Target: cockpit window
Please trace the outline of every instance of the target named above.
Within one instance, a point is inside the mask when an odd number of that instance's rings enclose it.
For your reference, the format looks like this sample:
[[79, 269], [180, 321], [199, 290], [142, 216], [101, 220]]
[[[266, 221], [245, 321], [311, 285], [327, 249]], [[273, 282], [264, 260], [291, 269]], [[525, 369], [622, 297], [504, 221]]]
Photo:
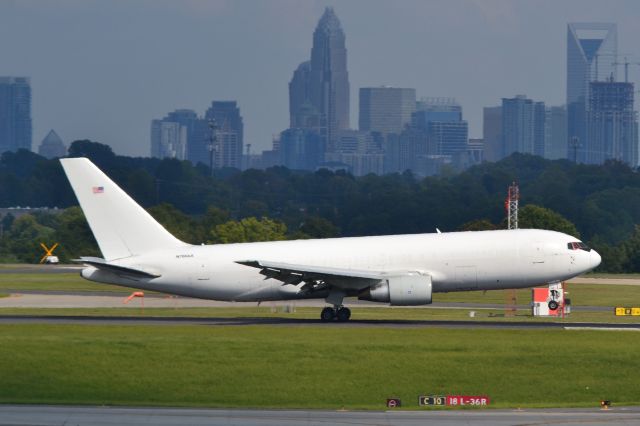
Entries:
[[582, 242], [572, 242], [568, 243], [568, 249], [573, 250], [583, 250], [588, 252], [592, 251], [590, 250], [592, 249]]

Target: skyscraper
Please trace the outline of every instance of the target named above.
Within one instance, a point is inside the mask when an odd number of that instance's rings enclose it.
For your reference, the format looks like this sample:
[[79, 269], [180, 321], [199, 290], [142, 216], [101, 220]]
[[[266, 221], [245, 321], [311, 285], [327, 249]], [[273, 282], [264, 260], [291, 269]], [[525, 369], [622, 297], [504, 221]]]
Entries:
[[410, 169], [419, 176], [437, 174], [443, 164], [450, 164], [466, 155], [468, 150], [468, 123], [462, 119], [462, 107], [451, 98], [425, 98], [417, 103], [410, 125], [406, 126], [398, 139], [398, 158], [397, 163], [400, 171]]
[[545, 157], [546, 126], [547, 111], [544, 102], [534, 102], [534, 112], [533, 110], [534, 118], [533, 141], [533, 154], [538, 156]]
[[590, 150], [586, 136], [587, 122], [586, 118], [589, 99], [590, 81], [604, 81], [612, 76], [616, 77], [616, 69], [613, 64], [617, 58], [617, 25], [612, 23], [569, 23], [567, 30], [567, 105], [569, 150], [573, 144], [577, 144], [577, 161], [582, 162], [587, 161], [587, 152]]
[[187, 126], [183, 125], [178, 122], [165, 120], [153, 120], [151, 126], [151, 156], [157, 158], [175, 158], [181, 160], [186, 159], [187, 137]]
[[230, 167], [242, 169], [243, 147], [243, 120], [236, 102], [234, 101], [213, 101], [210, 108], [206, 111], [205, 118], [207, 121], [214, 120], [216, 127], [216, 139], [214, 158], [214, 167]]
[[279, 143], [280, 163], [289, 169], [298, 170], [315, 170], [323, 154], [323, 146], [319, 136], [315, 131], [301, 128], [291, 128], [281, 132]]
[[370, 173], [381, 174], [384, 172], [384, 155], [378, 139], [374, 138], [372, 133], [358, 130], [342, 130], [338, 133], [335, 151], [326, 153], [325, 158], [328, 162], [347, 165], [347, 169], [355, 176], [362, 176]]
[[158, 158], [168, 158], [187, 159], [196, 164], [200, 162], [208, 165], [208, 156], [206, 148], [206, 122], [197, 116], [193, 110], [184, 109], [180, 109], [169, 113], [162, 120], [152, 120], [151, 127], [151, 156]]
[[545, 107], [543, 102], [535, 102], [523, 95], [518, 95], [514, 98], [502, 98], [502, 121], [503, 153], [504, 157], [508, 156], [515, 152], [534, 154], [544, 156], [545, 130]]
[[314, 32], [310, 61], [302, 63], [295, 72], [289, 86], [290, 94], [290, 115], [291, 127], [316, 128], [327, 143], [327, 151], [331, 152], [335, 150], [339, 130], [349, 129], [349, 85], [347, 67], [347, 51], [345, 45], [345, 36], [339, 20], [331, 7], [327, 7]]
[[483, 157], [485, 161], [490, 161], [494, 162], [504, 158], [504, 153], [502, 133], [502, 106], [497, 106], [493, 107], [483, 107], [483, 142], [484, 148]]
[[374, 88], [361, 88], [359, 92], [359, 130], [364, 131], [378, 132], [384, 135], [392, 133], [397, 134], [401, 133], [405, 125], [411, 122], [411, 114], [415, 111], [416, 105], [416, 93], [415, 89], [407, 88], [383, 87], [376, 87]]
[[310, 61], [305, 61], [299, 65], [294, 72], [293, 77], [289, 84], [289, 94], [290, 128], [318, 128], [320, 125], [320, 112], [311, 104], [310, 97]]
[[545, 127], [545, 141], [544, 158], [553, 160], [570, 158], [572, 160], [574, 159], [573, 155], [569, 155], [567, 131], [567, 112], [565, 106], [553, 106], [547, 108]]
[[0, 77], [0, 154], [6, 151], [15, 151], [22, 148], [22, 149], [32, 150], [32, 130], [31, 107], [31, 91], [29, 78], [23, 77]]
[[54, 130], [50, 130], [50, 131], [47, 135], [42, 141], [38, 149], [39, 155], [43, 156], [49, 159], [64, 157], [67, 153], [67, 148], [62, 140]]
[[634, 83], [618, 82], [610, 81], [591, 82], [587, 117], [587, 144], [588, 149], [585, 153], [584, 162], [594, 164], [602, 164], [605, 160], [614, 159], [624, 162], [633, 167], [638, 166], [637, 114], [634, 110]]
[[429, 144], [431, 147], [430, 151], [437, 155], [455, 155], [468, 149], [468, 122], [462, 118], [462, 108], [454, 99], [446, 98], [425, 98], [417, 103], [417, 110], [412, 116], [413, 125], [425, 130], [428, 136]]

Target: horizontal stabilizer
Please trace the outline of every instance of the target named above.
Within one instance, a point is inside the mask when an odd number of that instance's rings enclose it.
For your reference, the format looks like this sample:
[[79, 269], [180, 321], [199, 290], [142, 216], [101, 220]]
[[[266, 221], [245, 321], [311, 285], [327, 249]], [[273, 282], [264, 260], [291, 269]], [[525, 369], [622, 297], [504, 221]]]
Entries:
[[79, 262], [103, 270], [121, 275], [126, 275], [138, 278], [158, 278], [160, 275], [137, 269], [109, 263], [103, 259], [92, 257], [82, 257], [79, 259], [74, 259], [75, 262]]

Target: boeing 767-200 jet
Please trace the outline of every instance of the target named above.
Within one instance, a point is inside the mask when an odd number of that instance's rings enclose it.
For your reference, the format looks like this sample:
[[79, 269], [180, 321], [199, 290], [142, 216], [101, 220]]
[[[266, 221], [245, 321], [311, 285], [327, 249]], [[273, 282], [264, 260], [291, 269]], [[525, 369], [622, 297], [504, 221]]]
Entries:
[[175, 238], [87, 158], [61, 159], [63, 167], [98, 244], [103, 258], [84, 257], [80, 260], [87, 266], [80, 274], [88, 280], [197, 298], [249, 302], [320, 298], [332, 306], [322, 309], [321, 320], [347, 321], [351, 311], [343, 305], [344, 297], [350, 297], [402, 306], [431, 304], [433, 292], [521, 288], [561, 282], [591, 270], [600, 264], [601, 258], [597, 253], [572, 236], [553, 231], [530, 229], [378, 236], [212, 245], [190, 245]]

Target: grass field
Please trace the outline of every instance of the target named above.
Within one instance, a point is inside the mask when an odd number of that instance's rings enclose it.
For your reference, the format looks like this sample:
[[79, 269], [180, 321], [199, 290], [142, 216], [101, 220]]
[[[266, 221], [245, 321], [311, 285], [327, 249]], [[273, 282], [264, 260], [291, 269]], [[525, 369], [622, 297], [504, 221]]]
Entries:
[[[504, 310], [494, 309], [443, 309], [430, 307], [418, 308], [399, 308], [377, 307], [372, 308], [355, 306], [352, 309], [352, 321], [431, 321], [521, 322], [543, 323], [548, 322], [571, 323], [579, 322], [620, 323], [640, 323], [640, 316], [614, 316], [613, 311], [595, 312], [574, 312], [565, 319], [545, 317], [532, 317], [529, 310], [518, 310], [516, 316], [504, 316]], [[295, 312], [289, 313], [279, 310], [273, 313], [269, 308], [243, 307], [236, 308], [216, 307], [212, 308], [147, 308], [143, 309], [129, 308], [0, 308], [0, 317], [11, 315], [66, 316], [144, 317], [148, 318], [159, 317], [231, 318], [278, 318], [308, 320], [318, 320], [320, 309], [311, 307], [296, 308]], [[468, 313], [473, 310], [475, 314], [472, 319]]]
[[597, 406], [600, 399], [610, 399], [617, 405], [640, 403], [640, 388], [637, 383], [640, 336], [638, 332], [423, 329], [296, 327], [106, 326], [1, 325], [0, 330], [0, 403], [61, 403], [111, 405], [304, 408], [351, 409], [383, 409], [385, 397], [401, 397], [406, 408], [416, 408], [419, 394], [482, 394], [490, 396], [493, 407]]
[[[567, 284], [565, 289], [574, 306], [640, 306], [640, 286], [604, 284]], [[475, 303], [498, 304], [505, 304], [507, 295], [507, 291], [502, 290], [482, 292], [478, 291], [466, 292], [438, 293], [433, 295], [434, 302], [458, 302]], [[521, 289], [516, 291], [518, 303], [526, 305], [531, 301], [531, 289]]]
[[54, 274], [40, 273], [2, 273], [0, 276], [0, 292], [8, 290], [29, 290], [54, 291], [102, 292], [104, 291], [121, 292], [129, 292], [127, 288], [88, 281], [79, 276], [79, 273], [58, 273]]
[[[383, 409], [386, 397], [401, 397], [406, 408], [416, 409], [419, 394], [485, 394], [491, 398], [493, 407], [597, 406], [601, 399], [611, 399], [616, 405], [640, 404], [640, 388], [637, 384], [640, 347], [640, 332], [628, 331], [509, 330], [422, 328], [393, 328], [383, 321], [424, 320], [518, 321], [536, 322], [561, 321], [548, 318], [532, 318], [527, 310], [518, 310], [516, 317], [506, 317], [500, 309], [380, 308], [353, 306], [353, 320], [383, 320], [379, 327], [283, 326], [208, 326], [70, 325], [22, 324], [0, 325], [0, 403], [29, 403], [280, 408]], [[298, 307], [294, 313], [274, 312], [264, 304], [260, 307], [200, 308], [161, 308], [45, 309], [1, 308], [0, 315], [78, 315], [167, 317], [275, 317], [317, 320], [319, 308]], [[0, 298], [11, 290], [95, 292], [109, 291], [128, 293], [130, 289], [88, 282], [76, 274], [20, 274], [0, 273]], [[575, 284], [567, 287], [574, 306], [640, 306], [640, 286]], [[462, 302], [486, 304], [505, 304], [505, 291], [434, 294], [434, 302]], [[640, 322], [640, 317], [615, 317], [612, 312], [573, 312], [566, 322]], [[527, 305], [532, 297], [529, 289], [517, 291], [519, 304]]]

